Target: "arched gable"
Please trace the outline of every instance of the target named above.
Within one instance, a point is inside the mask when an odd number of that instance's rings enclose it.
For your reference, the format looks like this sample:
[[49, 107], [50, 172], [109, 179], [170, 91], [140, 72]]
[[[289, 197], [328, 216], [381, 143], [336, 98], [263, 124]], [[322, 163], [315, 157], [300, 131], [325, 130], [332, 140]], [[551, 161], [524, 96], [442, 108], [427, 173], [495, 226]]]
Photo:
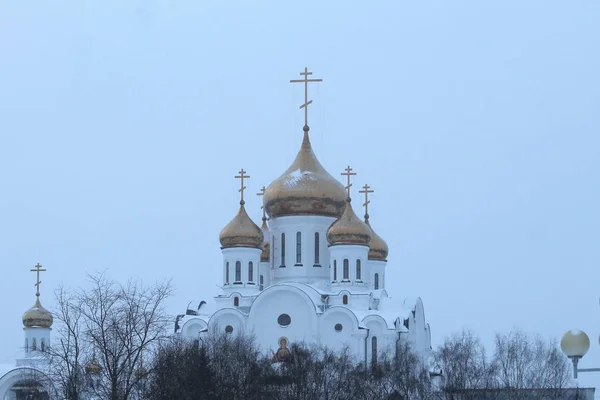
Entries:
[[53, 398], [58, 398], [58, 393], [50, 377], [38, 369], [31, 367], [16, 367], [5, 372], [0, 377], [0, 398], [4, 399], [14, 385], [22, 381], [32, 380], [40, 384], [49, 394]]
[[208, 323], [204, 319], [200, 318], [191, 318], [184, 323], [181, 329], [182, 335], [186, 338], [192, 339], [198, 337], [201, 331], [207, 329]]
[[234, 331], [226, 333], [239, 333], [245, 331], [246, 325], [246, 316], [236, 308], [224, 308], [219, 310], [212, 315], [208, 322], [208, 332], [225, 333], [228, 326], [232, 327]]

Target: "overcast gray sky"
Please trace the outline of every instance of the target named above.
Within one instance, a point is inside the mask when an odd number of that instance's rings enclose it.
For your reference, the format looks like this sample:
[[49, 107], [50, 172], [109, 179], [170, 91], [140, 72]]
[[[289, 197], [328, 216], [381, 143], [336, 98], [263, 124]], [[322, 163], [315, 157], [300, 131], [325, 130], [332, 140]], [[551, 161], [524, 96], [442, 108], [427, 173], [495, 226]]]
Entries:
[[[232, 178], [242, 166], [251, 176], [248, 185], [251, 194], [278, 177], [291, 163], [302, 141], [302, 87], [288, 83], [306, 66], [325, 82], [312, 88], [311, 134], [317, 156], [333, 176], [349, 164], [358, 172], [355, 187], [368, 183], [375, 189], [370, 210], [372, 226], [390, 245], [387, 286], [392, 297], [422, 296], [435, 345], [462, 327], [474, 329], [489, 346], [495, 332], [518, 328], [558, 339], [568, 328], [579, 327], [591, 334], [592, 348], [580, 366], [600, 366], [599, 270], [600, 262], [600, 2], [563, 0], [437, 1], [323, 2], [136, 0], [26, 2], [3, 0], [0, 4], [0, 317], [2, 324], [0, 362], [10, 361], [22, 343], [21, 314], [34, 303], [34, 275], [27, 271], [38, 261], [48, 268], [42, 284], [42, 304], [53, 307], [52, 290], [61, 282], [71, 286], [85, 285], [86, 273], [106, 269], [118, 281], [141, 276], [147, 283], [170, 277], [178, 290], [168, 306], [174, 314], [183, 311], [189, 300], [210, 299], [221, 280], [220, 229], [237, 213], [238, 183]], [[247, 208], [257, 224], [260, 220], [260, 198], [248, 195]], [[582, 385], [598, 383], [598, 374], [581, 378]]]

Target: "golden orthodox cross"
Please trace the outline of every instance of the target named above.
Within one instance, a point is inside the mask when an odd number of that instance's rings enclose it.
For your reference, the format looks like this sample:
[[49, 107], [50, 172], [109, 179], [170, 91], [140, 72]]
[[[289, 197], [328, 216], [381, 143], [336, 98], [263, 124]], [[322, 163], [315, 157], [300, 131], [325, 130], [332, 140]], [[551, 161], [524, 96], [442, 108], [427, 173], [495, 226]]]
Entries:
[[43, 269], [41, 265], [38, 263], [37, 263], [34, 268], [29, 271], [36, 272], [37, 274], [36, 282], [34, 286], [36, 286], [36, 296], [38, 297], [40, 296], [40, 292], [39, 290], [41, 282], [40, 279], [40, 272], [45, 272], [46, 270], [47, 269]]
[[[260, 192], [256, 194], [259, 196], [264, 196], [264, 195], [266, 191], [266, 187], [264, 185], [260, 190]], [[266, 212], [263, 204], [262, 206], [261, 204], [261, 208], [263, 212], [263, 219], [266, 219]]]
[[350, 189], [352, 185], [353, 184], [349, 181], [351, 180], [351, 176], [353, 176], [358, 175], [354, 172], [350, 172], [352, 171], [352, 169], [349, 165], [345, 170], [346, 172], [341, 173], [342, 176], [347, 176], [347, 185], [345, 188], [347, 191], [347, 197], [350, 198]]
[[246, 186], [244, 186], [244, 179], [249, 178], [251, 177], [247, 175], [245, 175], [247, 171], [246, 172], [243, 168], [237, 173], [241, 174], [234, 177], [237, 179], [241, 179], [241, 183], [239, 191], [241, 194], [241, 199], [240, 203], [243, 204], [245, 203], [244, 198], [244, 191], [246, 188]]
[[315, 78], [309, 80], [307, 76], [312, 75], [312, 72], [309, 72], [306, 66], [304, 72], [300, 72], [300, 75], [304, 75], [304, 79], [290, 80], [291, 83], [304, 83], [304, 89], [305, 99], [304, 104], [299, 107], [300, 109], [304, 108], [305, 120], [305, 127], [309, 126], [308, 125], [308, 115], [307, 113], [308, 105], [312, 103], [312, 100], [308, 101], [308, 82], [321, 82], [324, 80]]
[[359, 193], [364, 193], [365, 197], [365, 203], [363, 203], [363, 205], [365, 208], [365, 218], [367, 219], [369, 218], [368, 211], [368, 204], [370, 203], [370, 199], [369, 201], [368, 198], [369, 193], [373, 193], [375, 191], [373, 190], [369, 190], [370, 188], [371, 187], [367, 184], [366, 183], [363, 187], [364, 190], [360, 190]]

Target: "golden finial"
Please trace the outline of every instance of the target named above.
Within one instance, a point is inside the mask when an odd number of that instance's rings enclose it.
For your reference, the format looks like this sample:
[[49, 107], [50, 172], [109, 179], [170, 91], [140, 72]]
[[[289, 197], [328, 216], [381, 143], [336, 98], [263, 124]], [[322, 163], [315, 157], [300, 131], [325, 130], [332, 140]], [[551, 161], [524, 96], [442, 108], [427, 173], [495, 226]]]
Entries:
[[41, 282], [40, 279], [40, 272], [45, 272], [46, 270], [47, 269], [43, 269], [41, 265], [38, 263], [37, 263], [34, 268], [29, 271], [34, 272], [38, 273], [37, 274], [36, 283], [33, 285], [36, 286], [36, 296], [38, 297], [40, 296], [40, 292], [39, 290]]
[[244, 191], [246, 188], [246, 186], [244, 186], [244, 179], [249, 178], [251, 177], [247, 175], [245, 175], [247, 171], [246, 172], [243, 168], [237, 173], [241, 174], [236, 176], [233, 178], [240, 179], [241, 183], [239, 191], [241, 194], [241, 198], [240, 203], [241, 205], [245, 204], [244, 197]]
[[[263, 215], [262, 217], [263, 221], [266, 221], [266, 211], [264, 205], [265, 204], [261, 205], [262, 213], [263, 211]], [[260, 192], [256, 194], [259, 196], [264, 196], [264, 195], [266, 191], [266, 187], [264, 185], [260, 190]]]
[[370, 202], [370, 200], [368, 198], [369, 193], [373, 193], [375, 191], [373, 190], [369, 190], [370, 188], [371, 187], [367, 184], [366, 183], [363, 187], [364, 190], [360, 190], [359, 193], [364, 193], [365, 197], [365, 203], [363, 203], [363, 205], [365, 208], [365, 220], [368, 220], [369, 216], [368, 211], [368, 205]]
[[304, 72], [300, 72], [300, 75], [304, 75], [304, 79], [290, 80], [291, 83], [304, 83], [305, 100], [303, 105], [299, 107], [300, 109], [304, 108], [305, 119], [304, 130], [308, 132], [308, 115], [307, 113], [308, 105], [312, 103], [312, 100], [308, 101], [308, 82], [322, 82], [322, 79], [308, 79], [308, 76], [313, 74], [309, 72], [306, 66]]
[[347, 186], [345, 186], [345, 188], [347, 191], [347, 198], [350, 199], [350, 189], [352, 185], [351, 181], [350, 183], [351, 176], [353, 176], [358, 175], [354, 172], [350, 172], [352, 171], [352, 169], [349, 165], [345, 170], [346, 172], [341, 173], [342, 176], [346, 176], [347, 178]]

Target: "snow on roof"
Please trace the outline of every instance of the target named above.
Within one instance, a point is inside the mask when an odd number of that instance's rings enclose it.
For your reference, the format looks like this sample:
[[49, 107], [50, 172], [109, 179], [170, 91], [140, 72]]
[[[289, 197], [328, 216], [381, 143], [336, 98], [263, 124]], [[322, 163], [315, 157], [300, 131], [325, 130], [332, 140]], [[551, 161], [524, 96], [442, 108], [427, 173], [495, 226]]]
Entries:
[[[408, 311], [410, 314], [410, 310], [400, 310], [392, 311], [370, 310], [351, 310], [357, 317], [359, 321], [359, 327], [366, 328], [364, 324], [364, 320], [370, 316], [378, 316], [382, 318], [385, 322], [387, 326], [387, 329], [394, 330], [396, 329], [395, 323], [398, 318], [403, 319], [404, 312]], [[400, 332], [408, 332], [408, 330], [402, 323], [399, 327]]]
[[321, 313], [319, 306], [323, 304], [322, 297], [324, 295], [330, 295], [330, 293], [320, 290], [316, 287], [312, 285], [302, 283], [292, 282], [283, 282], [272, 285], [271, 287], [282, 286], [291, 286], [303, 291], [311, 300], [315, 305], [318, 313]]

